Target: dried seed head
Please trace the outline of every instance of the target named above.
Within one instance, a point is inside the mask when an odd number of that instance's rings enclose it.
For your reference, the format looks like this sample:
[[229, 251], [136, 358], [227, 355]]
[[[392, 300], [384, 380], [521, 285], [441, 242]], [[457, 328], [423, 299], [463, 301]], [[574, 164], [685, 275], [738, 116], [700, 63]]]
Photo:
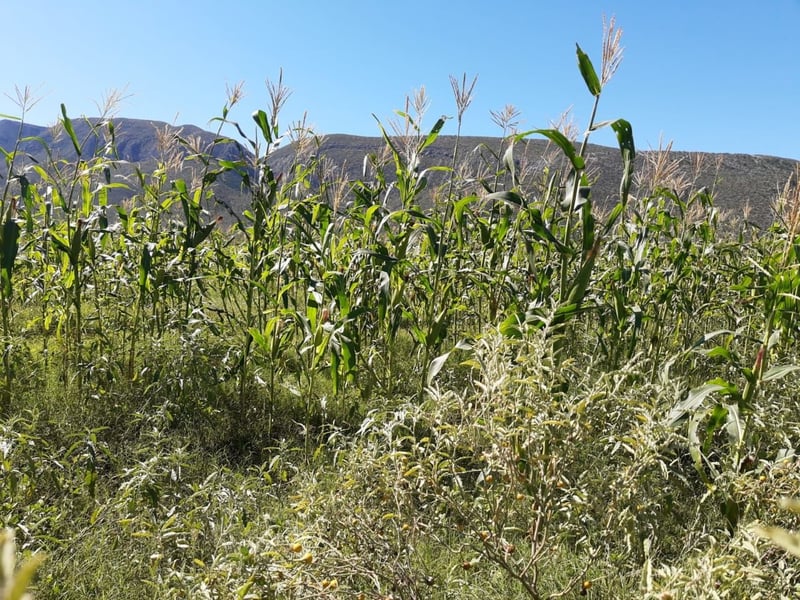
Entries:
[[683, 159], [672, 154], [672, 140], [666, 143], [660, 138], [658, 147], [655, 151], [646, 153], [644, 166], [635, 177], [637, 187], [644, 188], [647, 194], [658, 188], [665, 188], [673, 191], [679, 196], [691, 187], [692, 183], [687, 176]]
[[227, 106], [229, 108], [233, 106], [239, 102], [244, 96], [244, 82], [240, 81], [232, 86], [226, 84], [226, 88]]
[[559, 131], [568, 139], [573, 141], [577, 139], [579, 129], [575, 122], [572, 112], [572, 106], [559, 115], [558, 120], [550, 122], [551, 127]]
[[24, 118], [25, 113], [36, 105], [42, 98], [35, 98], [31, 89], [30, 86], [25, 86], [21, 88], [15, 85], [15, 93], [13, 97], [9, 93], [3, 94], [22, 111], [22, 115]]
[[454, 76], [450, 75], [450, 80], [456, 102], [458, 119], [460, 123], [464, 113], [471, 103], [473, 91], [477, 81], [477, 76], [474, 77], [469, 85], [467, 85], [466, 74], [464, 72], [460, 83]]
[[307, 112], [304, 112], [302, 119], [292, 122], [288, 131], [288, 136], [295, 152], [296, 159], [299, 163], [308, 160], [313, 153], [318, 150], [324, 140], [322, 137], [317, 136], [314, 132], [314, 126], [307, 121]]
[[291, 90], [284, 85], [282, 69], [280, 69], [277, 83], [267, 79], [266, 84], [270, 99], [271, 123], [278, 123], [278, 116], [286, 102], [291, 95]]
[[96, 104], [100, 115], [103, 119], [115, 116], [122, 101], [132, 96], [126, 93], [126, 87], [121, 90], [117, 89], [108, 90], [104, 95], [101, 102]]
[[779, 195], [775, 211], [789, 233], [789, 239], [793, 239], [800, 228], [800, 165], [797, 165], [794, 173], [790, 175], [785, 183], [782, 191]]
[[504, 135], [516, 133], [519, 122], [520, 111], [516, 107], [510, 104], [507, 104], [502, 111], [490, 111], [492, 121], [500, 127], [503, 131]]
[[416, 115], [418, 116], [417, 123], [420, 124], [422, 117], [427, 111], [429, 107], [430, 100], [426, 92], [425, 85], [414, 91], [414, 100], [413, 105]]
[[604, 86], [614, 76], [622, 61], [624, 48], [620, 44], [623, 31], [615, 26], [615, 18], [613, 15], [607, 22], [604, 14], [603, 19], [603, 41], [602, 54], [601, 85]]

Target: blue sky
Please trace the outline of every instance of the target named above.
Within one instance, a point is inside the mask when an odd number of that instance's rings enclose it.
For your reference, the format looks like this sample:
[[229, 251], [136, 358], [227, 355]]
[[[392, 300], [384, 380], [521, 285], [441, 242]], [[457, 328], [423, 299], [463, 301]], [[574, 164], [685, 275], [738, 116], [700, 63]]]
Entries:
[[[424, 85], [431, 102], [423, 126], [430, 128], [439, 116], [457, 114], [448, 76], [478, 76], [472, 104], [464, 117], [464, 134], [500, 135], [489, 114], [511, 104], [520, 111], [520, 130], [547, 127], [569, 108], [576, 127], [584, 129], [593, 103], [576, 67], [575, 44], [579, 43], [600, 70], [603, 15], [614, 16], [623, 33], [624, 61], [601, 97], [598, 119], [627, 118], [632, 124], [638, 149], [649, 149], [672, 140], [674, 149], [768, 154], [800, 159], [800, 74], [796, 48], [800, 18], [800, 0], [725, 1], [555, 0], [460, 1], [308, 0], [142, 0], [136, 1], [80, 0], [5, 0], [0, 112], [19, 116], [19, 108], [5, 96], [15, 96], [15, 87], [29, 86], [39, 103], [28, 113], [27, 121], [47, 125], [56, 121], [62, 101], [72, 116], [97, 115], [97, 106], [113, 89], [124, 93], [117, 115], [207, 126], [226, 101], [226, 87], [244, 81], [245, 97], [230, 116], [245, 123], [253, 110], [267, 107], [266, 79], [275, 80], [281, 69], [292, 94], [281, 117], [286, 126], [307, 114], [317, 133], [379, 134], [373, 113], [386, 124], [414, 91]], [[592, 141], [614, 145], [611, 133], [598, 133]], [[453, 119], [443, 133], [456, 133]]]

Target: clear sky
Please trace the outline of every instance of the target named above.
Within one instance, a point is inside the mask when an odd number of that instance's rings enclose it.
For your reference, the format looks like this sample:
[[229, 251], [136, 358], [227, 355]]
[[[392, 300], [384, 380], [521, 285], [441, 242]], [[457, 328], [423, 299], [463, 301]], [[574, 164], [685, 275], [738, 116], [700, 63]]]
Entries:
[[[15, 97], [15, 87], [29, 86], [38, 102], [25, 120], [44, 125], [56, 122], [62, 101], [72, 116], [95, 116], [103, 99], [116, 89], [125, 95], [116, 115], [207, 127], [226, 101], [226, 87], [244, 81], [245, 97], [230, 116], [248, 124], [251, 111], [267, 107], [266, 79], [276, 80], [281, 68], [291, 93], [281, 123], [288, 125], [307, 115], [317, 134], [380, 135], [373, 113], [386, 124], [414, 91], [424, 85], [431, 102], [423, 127], [431, 127], [440, 115], [456, 115], [449, 75], [479, 77], [462, 131], [470, 135], [500, 135], [489, 114], [511, 104], [520, 111], [520, 130], [547, 127], [569, 108], [577, 128], [584, 130], [593, 103], [576, 67], [575, 44], [579, 43], [600, 70], [603, 15], [616, 17], [625, 50], [622, 66], [603, 92], [598, 119], [627, 118], [632, 124], [638, 149], [649, 149], [672, 140], [674, 149], [765, 154], [800, 159], [800, 68], [797, 45], [800, 34], [800, 0], [572, 0], [507, 0], [503, 2], [470, 0], [226, 0], [1, 0], [3, 43], [0, 113], [19, 115], [19, 109], [7, 96]], [[604, 132], [591, 139], [613, 146], [613, 135]], [[444, 133], [456, 133], [454, 119], [445, 126]]]

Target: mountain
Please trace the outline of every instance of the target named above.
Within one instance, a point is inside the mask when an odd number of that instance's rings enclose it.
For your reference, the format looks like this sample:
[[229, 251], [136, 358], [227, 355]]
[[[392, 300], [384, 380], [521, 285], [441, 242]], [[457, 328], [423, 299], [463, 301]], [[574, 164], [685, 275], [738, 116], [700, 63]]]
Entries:
[[[715, 203], [721, 210], [737, 218], [747, 210], [750, 220], [763, 226], [774, 220], [771, 207], [778, 193], [799, 164], [794, 160], [761, 155], [639, 151], [637, 155], [638, 180], [646, 182], [656, 170], [679, 191], [692, 191], [704, 187], [713, 192]], [[118, 201], [136, 192], [137, 182], [131, 177], [137, 164], [144, 172], [152, 170], [165, 155], [165, 141], [178, 136], [200, 150], [212, 148], [217, 158], [233, 161], [248, 155], [240, 143], [214, 144], [217, 135], [192, 125], [173, 126], [162, 122], [136, 119], [118, 118], [113, 120], [119, 164], [114, 177], [127, 179], [135, 190], [125, 192], [117, 191], [111, 200]], [[361, 178], [365, 155], [372, 153], [379, 156], [385, 145], [381, 138], [334, 134], [323, 137], [314, 152], [350, 181]], [[586, 163], [595, 202], [608, 205], [617, 196], [622, 167], [619, 149], [590, 144]], [[24, 156], [16, 168], [35, 161], [46, 162], [45, 146], [49, 147], [54, 157], [74, 161], [75, 151], [70, 137], [61, 129], [25, 124], [21, 132], [25, 142], [19, 147]], [[459, 156], [470, 164], [469, 174], [493, 167], [502, 139], [466, 136], [459, 140]], [[540, 170], [554, 150], [545, 140], [531, 138], [515, 146], [515, 163], [520, 169]], [[217, 196], [239, 214], [247, 205], [247, 196], [242, 191], [240, 177], [230, 174], [214, 182]], [[421, 168], [437, 165], [451, 165], [456, 137], [440, 136], [424, 153]], [[77, 139], [81, 141], [84, 156], [91, 156], [103, 140], [91, 134], [91, 126], [97, 119], [73, 119], [73, 126]], [[19, 122], [0, 119], [0, 147], [11, 152], [20, 132]], [[290, 145], [277, 149], [271, 156], [270, 163], [276, 172], [288, 172], [297, 150]], [[191, 168], [198, 169], [202, 166], [189, 160], [181, 172], [171, 176], [191, 177]], [[177, 157], [187, 158], [192, 152], [184, 145], [175, 145]], [[393, 177], [393, 167], [386, 170], [388, 179]], [[226, 136], [238, 137], [237, 132], [225, 131]], [[4, 163], [0, 168], [0, 175], [4, 175]]]
[[[216, 135], [193, 125], [172, 126], [162, 122], [126, 118], [113, 120], [118, 158], [123, 161], [138, 163], [158, 159], [161, 152], [159, 131], [165, 131], [171, 134], [178, 134], [185, 140], [197, 135], [202, 145], [210, 146]], [[0, 147], [9, 150], [13, 148], [19, 134], [28, 140], [22, 144], [20, 149], [39, 160], [43, 160], [45, 156], [43, 144], [50, 148], [54, 156], [68, 159], [75, 156], [75, 151], [69, 136], [59, 127], [47, 127], [25, 123], [20, 131], [20, 123], [6, 119], [0, 121]], [[83, 156], [90, 156], [95, 153], [101, 140], [96, 136], [91, 134], [91, 127], [99, 123], [99, 119], [73, 119], [72, 124], [77, 138], [81, 144]], [[234, 161], [243, 152], [240, 145], [219, 145], [214, 152], [215, 156]]]

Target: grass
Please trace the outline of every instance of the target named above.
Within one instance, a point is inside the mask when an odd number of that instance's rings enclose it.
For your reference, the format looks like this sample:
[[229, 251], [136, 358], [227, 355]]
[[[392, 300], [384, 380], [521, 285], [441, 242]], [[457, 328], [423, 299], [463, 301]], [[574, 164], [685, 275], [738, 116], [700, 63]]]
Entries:
[[[765, 524], [792, 529], [797, 519], [779, 500], [799, 495], [797, 402], [798, 186], [792, 177], [774, 203], [775, 224], [762, 230], [721, 220], [713, 194], [675, 176], [668, 162], [655, 157], [648, 176], [636, 176], [633, 132], [628, 121], [600, 122], [601, 97], [621, 59], [619, 30], [607, 23], [600, 75], [580, 47], [575, 55], [596, 113], [579, 145], [566, 127], [517, 132], [513, 106], [494, 116], [504, 140], [477, 172], [463, 165], [458, 147], [442, 165], [421, 169], [419, 159], [435, 144], [445, 122], [424, 128], [425, 95], [417, 94], [384, 133], [384, 150], [367, 156], [362, 177], [351, 181], [315, 158], [320, 139], [293, 125], [296, 153], [292, 167], [275, 174], [269, 165], [280, 135], [279, 112], [288, 93], [281, 80], [269, 86], [271, 104], [248, 125], [232, 122], [230, 109], [242, 98], [236, 87], [217, 122], [220, 147], [237, 141], [250, 151], [238, 158], [176, 138], [159, 167], [124, 183], [133, 198], [119, 207], [108, 202], [108, 192], [116, 189], [113, 121], [92, 121], [83, 140], [64, 109], [61, 124], [75, 155], [29, 165], [22, 154], [6, 148], [0, 244], [4, 361], [0, 429], [0, 512], [17, 545], [5, 544], [2, 579], [26, 581], [34, 566], [15, 574], [13, 556], [39, 568], [30, 590], [39, 598], [533, 598], [651, 598], [788, 597], [798, 592], [796, 565], [780, 548], [792, 545]], [[622, 173], [617, 204], [606, 207], [592, 197], [589, 134], [600, 125], [615, 129]], [[229, 230], [209, 215], [218, 209], [212, 182], [237, 176], [251, 203]], [[535, 167], [515, 161], [515, 147], [532, 134], [550, 141], [549, 160]], [[469, 107], [475, 80], [452, 78], [458, 120]], [[16, 588], [0, 585], [0, 598], [20, 598]]]

